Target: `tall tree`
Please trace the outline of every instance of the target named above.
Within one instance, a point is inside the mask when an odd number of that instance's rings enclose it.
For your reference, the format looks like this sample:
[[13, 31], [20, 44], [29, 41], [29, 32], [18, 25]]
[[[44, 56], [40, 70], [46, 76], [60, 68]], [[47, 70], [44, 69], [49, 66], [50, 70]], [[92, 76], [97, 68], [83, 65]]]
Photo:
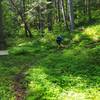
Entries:
[[58, 21], [60, 22], [61, 21], [61, 17], [60, 8], [60, 0], [58, 0], [57, 4], [58, 2]]
[[73, 0], [69, 0], [67, 1], [68, 3], [68, 11], [70, 23], [70, 30], [71, 32], [74, 31], [74, 18], [73, 5]]
[[87, 9], [88, 14], [88, 18], [89, 22], [90, 22], [92, 18], [91, 13], [91, 0], [88, 0]]
[[60, 1], [61, 5], [61, 9], [63, 17], [64, 25], [64, 26], [67, 31], [68, 26], [67, 28], [67, 21], [65, 13], [66, 15], [65, 11], [64, 6], [64, 0], [62, 0]]
[[2, 4], [2, 0], [0, 0], [0, 50], [5, 49], [5, 35], [3, 29], [3, 15]]
[[47, 5], [48, 13], [48, 19], [47, 17], [48, 25], [48, 30], [51, 31], [52, 29], [52, 23], [53, 25], [52, 20], [52, 11], [53, 5], [52, 0], [46, 0], [50, 3]]
[[25, 11], [25, 0], [24, 0], [21, 2], [19, 3], [22, 3], [22, 7], [20, 7], [16, 6], [16, 2], [12, 0], [10, 0], [10, 1], [12, 5], [15, 9], [17, 13], [21, 18], [22, 21], [24, 25], [26, 36], [27, 37], [32, 37], [32, 34], [29, 28], [28, 24], [26, 20]]

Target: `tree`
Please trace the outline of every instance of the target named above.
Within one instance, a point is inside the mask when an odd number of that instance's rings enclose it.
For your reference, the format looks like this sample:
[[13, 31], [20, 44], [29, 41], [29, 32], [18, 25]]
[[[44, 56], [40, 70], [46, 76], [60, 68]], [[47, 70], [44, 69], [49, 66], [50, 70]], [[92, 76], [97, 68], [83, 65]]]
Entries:
[[92, 18], [91, 13], [91, 0], [86, 1], [88, 2], [87, 7], [88, 19], [90, 23]]
[[[21, 2], [19, 2], [23, 5], [19, 7], [17, 5], [16, 7], [16, 2], [12, 0], [10, 0], [11, 3], [14, 8], [19, 16], [21, 17], [22, 23], [23, 21], [25, 31], [26, 37], [30, 37], [31, 39], [32, 35], [32, 34], [29, 28], [28, 24], [26, 20], [25, 11], [25, 0], [24, 0]], [[20, 9], [20, 7], [21, 7], [21, 8]]]
[[66, 15], [64, 7], [64, 0], [62, 0], [60, 1], [61, 5], [61, 9], [63, 17], [64, 25], [65, 29], [67, 30], [68, 29], [66, 16], [65, 13]]
[[58, 17], [59, 23], [61, 21], [61, 17], [60, 8], [60, 0], [58, 0], [57, 4], [58, 2]]
[[85, 0], [84, 3], [85, 7], [84, 5], [84, 15], [87, 15], [88, 19], [89, 23], [90, 22], [92, 18], [91, 13], [91, 2], [93, 1], [89, 0]]
[[0, 50], [5, 49], [5, 35], [3, 29], [3, 15], [2, 4], [2, 0], [0, 0]]
[[73, 3], [72, 5], [73, 1], [74, 0], [68, 0], [68, 11], [70, 23], [70, 30], [71, 32], [74, 31], [74, 16], [73, 7]]
[[[60, 31], [66, 29], [67, 32], [68, 28], [69, 26], [70, 28], [71, 33], [74, 29], [75, 25], [80, 26], [78, 25], [83, 25], [83, 23], [88, 22], [87, 20], [91, 21], [92, 15], [91, 11], [92, 12], [93, 12], [98, 9], [95, 5], [97, 5], [96, 3], [100, 4], [99, 3], [100, 1], [98, 0], [95, 2], [92, 0], [8, 0], [12, 2], [11, 3], [17, 14], [18, 18], [19, 18], [20, 15], [20, 23], [24, 23], [23, 24], [25, 31], [25, 33], [27, 37], [31, 37], [32, 36], [31, 29], [34, 28], [40, 31], [40, 33], [43, 33], [46, 27], [50, 31], [52, 31], [54, 29], [53, 25], [58, 27]], [[93, 2], [94, 4], [93, 6]]]
[[52, 6], [53, 8], [52, 3], [53, 5], [52, 0], [46, 0], [51, 3], [48, 3], [47, 7], [48, 11], [48, 19], [47, 17], [48, 25], [48, 30], [51, 31], [52, 29]]

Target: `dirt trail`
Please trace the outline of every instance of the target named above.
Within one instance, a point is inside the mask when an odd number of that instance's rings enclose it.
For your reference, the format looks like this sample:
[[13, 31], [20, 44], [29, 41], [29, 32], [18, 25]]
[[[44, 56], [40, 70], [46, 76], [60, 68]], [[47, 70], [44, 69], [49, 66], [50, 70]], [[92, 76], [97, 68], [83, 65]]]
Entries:
[[25, 86], [26, 83], [24, 79], [25, 79], [25, 72], [27, 68], [28, 70], [28, 67], [24, 67], [19, 73], [15, 75], [13, 82], [13, 89], [15, 94], [16, 100], [24, 100], [26, 95], [26, 86], [25, 88], [26, 84]]
[[20, 73], [16, 75], [13, 85], [14, 93], [15, 91], [16, 100], [23, 100], [26, 94], [26, 90], [22, 83], [21, 82], [23, 79], [23, 74]]

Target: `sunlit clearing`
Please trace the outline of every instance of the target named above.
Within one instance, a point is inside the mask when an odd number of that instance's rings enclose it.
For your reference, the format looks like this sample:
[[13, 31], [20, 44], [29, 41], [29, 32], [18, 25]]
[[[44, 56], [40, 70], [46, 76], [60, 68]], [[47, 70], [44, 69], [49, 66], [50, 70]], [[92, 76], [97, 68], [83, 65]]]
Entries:
[[83, 33], [85, 36], [85, 34], [95, 41], [96, 41], [100, 40], [100, 25], [96, 25], [94, 26], [90, 26], [85, 29]]

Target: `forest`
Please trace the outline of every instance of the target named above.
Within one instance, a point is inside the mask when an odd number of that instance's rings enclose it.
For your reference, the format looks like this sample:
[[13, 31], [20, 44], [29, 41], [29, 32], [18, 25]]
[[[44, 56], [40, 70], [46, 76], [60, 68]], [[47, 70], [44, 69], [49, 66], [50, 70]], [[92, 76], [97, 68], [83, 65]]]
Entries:
[[100, 0], [0, 0], [0, 100], [100, 100]]

